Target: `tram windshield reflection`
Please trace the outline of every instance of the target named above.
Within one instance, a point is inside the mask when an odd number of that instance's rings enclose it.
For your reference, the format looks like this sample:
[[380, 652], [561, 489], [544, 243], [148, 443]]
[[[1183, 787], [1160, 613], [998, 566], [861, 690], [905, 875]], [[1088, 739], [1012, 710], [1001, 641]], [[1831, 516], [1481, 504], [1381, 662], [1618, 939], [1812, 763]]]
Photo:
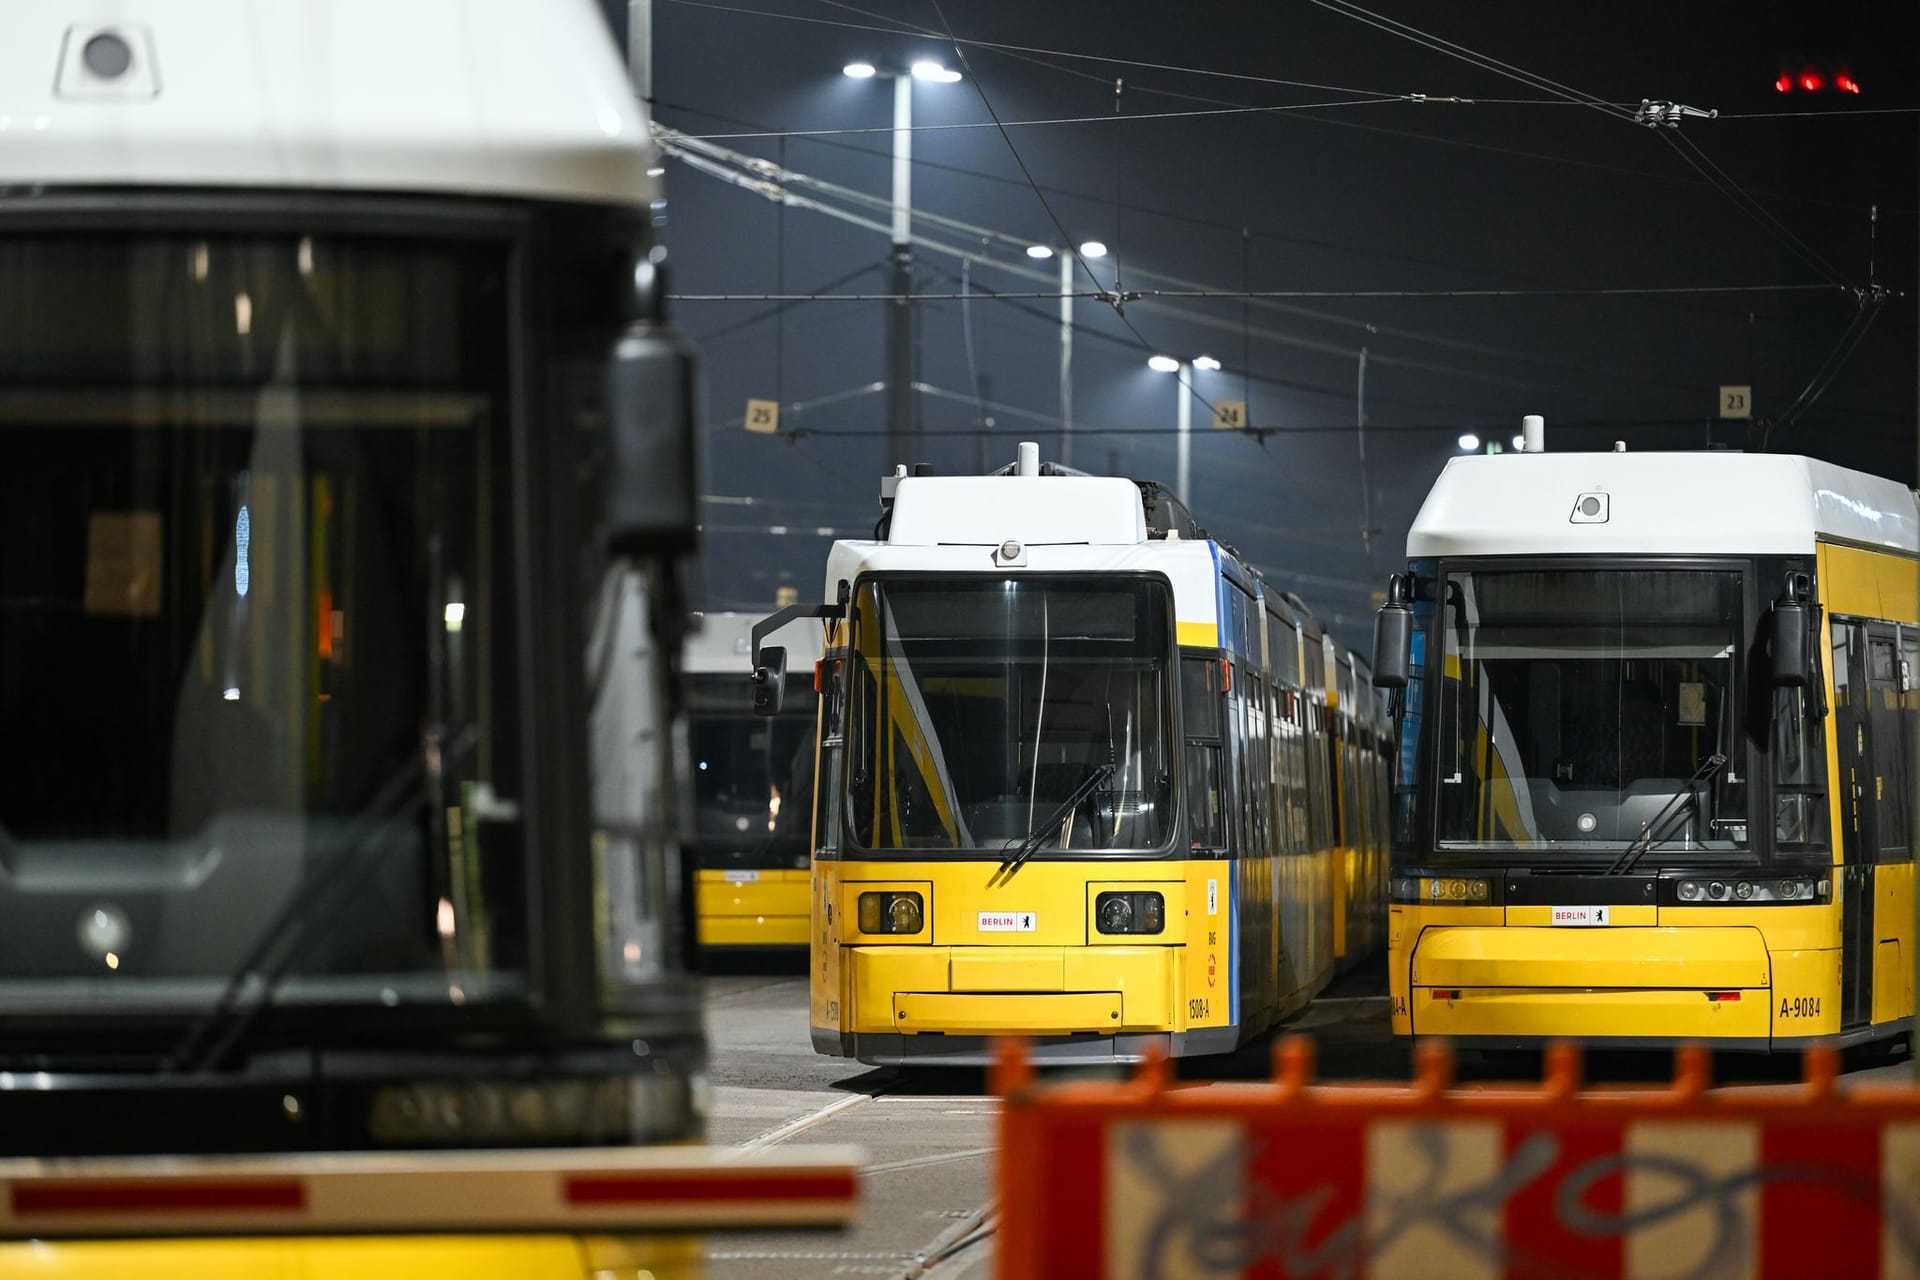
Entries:
[[955, 580], [950, 574], [938, 580], [868, 579], [857, 591], [853, 620], [847, 823], [855, 841], [866, 848], [975, 850], [995, 855], [1024, 839], [1099, 771], [1112, 770], [1039, 838], [1041, 851], [1153, 851], [1170, 845], [1172, 780], [1171, 606], [1165, 582], [1117, 577]]
[[[1742, 613], [1741, 578], [1734, 570], [1603, 570], [1458, 570], [1447, 573], [1441, 623], [1444, 641], [1436, 767], [1439, 775], [1438, 837], [1442, 847], [1621, 849], [1653, 829], [1652, 848], [1735, 851], [1749, 844], [1738, 652]], [[1731, 763], [1717, 772], [1709, 763], [1717, 752]]]

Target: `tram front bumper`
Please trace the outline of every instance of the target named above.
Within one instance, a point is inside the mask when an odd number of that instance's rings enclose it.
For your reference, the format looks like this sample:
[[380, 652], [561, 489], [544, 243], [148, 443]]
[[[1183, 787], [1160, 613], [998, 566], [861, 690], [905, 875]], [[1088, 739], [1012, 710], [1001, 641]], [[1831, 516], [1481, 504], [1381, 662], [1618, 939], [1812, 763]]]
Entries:
[[849, 996], [845, 1028], [856, 1036], [880, 1034], [925, 1040], [924, 1049], [937, 1055], [942, 1037], [1063, 1036], [1175, 1031], [1180, 1028], [1181, 948], [1173, 946], [1006, 947], [855, 947], [844, 950]]
[[1442, 926], [1425, 929], [1414, 948], [1410, 967], [1408, 1010], [1414, 1036], [1448, 1036], [1486, 1047], [1530, 1045], [1559, 1037], [1626, 1047], [1705, 1040], [1767, 1048], [1771, 1032], [1771, 961], [1761, 933], [1754, 928], [1658, 927], [1543, 928]]

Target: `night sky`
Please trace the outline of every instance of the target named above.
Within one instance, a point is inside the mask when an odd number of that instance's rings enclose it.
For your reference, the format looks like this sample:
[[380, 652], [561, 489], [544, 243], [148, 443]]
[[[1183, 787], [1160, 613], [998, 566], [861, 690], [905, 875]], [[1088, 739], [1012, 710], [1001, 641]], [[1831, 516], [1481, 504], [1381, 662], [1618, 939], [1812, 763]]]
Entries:
[[[790, 189], [881, 229], [774, 203], [669, 158], [665, 232], [676, 294], [885, 293], [892, 85], [840, 74], [856, 58], [889, 67], [928, 57], [968, 73], [959, 84], [915, 84], [915, 126], [913, 147], [915, 234], [993, 259], [965, 270], [971, 300], [914, 303], [921, 393], [911, 457], [886, 456], [882, 301], [678, 301], [674, 315], [703, 353], [703, 602], [709, 608], [767, 609], [781, 583], [817, 599], [831, 536], [871, 536], [880, 474], [898, 460], [963, 473], [1011, 462], [1019, 439], [1060, 458], [1057, 301], [986, 295], [1057, 291], [1056, 263], [1028, 261], [1020, 243], [1100, 239], [1115, 253], [1091, 265], [1103, 287], [1226, 291], [1502, 290], [1499, 297], [1189, 299], [1075, 303], [1073, 465], [1173, 483], [1177, 378], [1147, 369], [1149, 354], [1214, 355], [1225, 368], [1196, 374], [1190, 504], [1200, 521], [1354, 642], [1364, 642], [1375, 592], [1404, 553], [1405, 528], [1462, 431], [1507, 442], [1526, 412], [1545, 415], [1549, 449], [1738, 447], [1803, 452], [1914, 482], [1920, 50], [1914, 5], [1367, 3], [1366, 9], [1555, 85], [1526, 84], [1306, 0], [1250, 5], [781, 0], [654, 0], [655, 118], [690, 135], [869, 129], [875, 132], [712, 140], [847, 190]], [[1560, 96], [1560, 89], [1634, 110], [1645, 97], [1721, 112], [1662, 131]], [[916, 249], [915, 293], [961, 293], [963, 268], [954, 253]], [[1719, 385], [1752, 384], [1755, 424], [1717, 421]], [[1263, 437], [1211, 429], [1210, 403], [1243, 399]], [[782, 402], [781, 435], [750, 435], [741, 425], [749, 397]], [[1776, 91], [1776, 76], [1851, 76], [1861, 93]], [[1796, 290], [1598, 297], [1592, 290], [1787, 285]], [[963, 39], [1024, 46], [1021, 52], [910, 34], [946, 26]], [[1365, 502], [1356, 395], [1365, 348]], [[1408, 102], [1407, 94], [1475, 98], [1473, 103]], [[1825, 364], [1824, 391], [1795, 404]]]

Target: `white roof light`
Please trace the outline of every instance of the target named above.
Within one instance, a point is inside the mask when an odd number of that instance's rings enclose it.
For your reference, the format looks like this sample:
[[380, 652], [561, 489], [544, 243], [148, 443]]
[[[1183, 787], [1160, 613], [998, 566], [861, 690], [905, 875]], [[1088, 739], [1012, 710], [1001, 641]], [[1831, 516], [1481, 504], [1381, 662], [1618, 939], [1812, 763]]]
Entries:
[[1215, 371], [1222, 368], [1221, 362], [1209, 355], [1204, 354], [1194, 358], [1192, 362], [1195, 367], [1202, 370]]
[[1461, 433], [1458, 439], [1458, 445], [1461, 450], [1467, 452], [1473, 452], [1480, 448], [1481, 441], [1477, 435], [1471, 432]]
[[1176, 372], [1179, 368], [1179, 362], [1173, 358], [1165, 355], [1154, 355], [1148, 361], [1149, 367], [1156, 371], [1164, 373]]
[[933, 60], [918, 60], [911, 65], [910, 72], [914, 78], [937, 83], [957, 83], [962, 77], [959, 72], [950, 70]]
[[1525, 439], [1524, 435], [1518, 434], [1512, 438], [1512, 449], [1516, 452], [1521, 452], [1525, 451]]
[[1079, 247], [1080, 254], [1086, 258], [1096, 259], [1105, 257], [1109, 251], [1107, 246], [1102, 242], [1095, 240], [1090, 240], [1082, 243]]
[[860, 79], [872, 78], [878, 73], [874, 65], [866, 62], [852, 62], [843, 67], [843, 74], [851, 78]]
[[1029, 258], [1040, 260], [1051, 258], [1054, 252], [1050, 246], [1036, 244], [1028, 246], [1025, 252]]

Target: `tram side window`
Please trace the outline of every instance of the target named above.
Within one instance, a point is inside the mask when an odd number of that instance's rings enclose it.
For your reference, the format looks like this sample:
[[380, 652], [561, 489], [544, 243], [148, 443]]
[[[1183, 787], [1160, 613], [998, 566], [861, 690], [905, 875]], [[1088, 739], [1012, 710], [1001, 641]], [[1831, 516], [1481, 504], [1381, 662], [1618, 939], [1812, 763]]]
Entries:
[[1894, 636], [1870, 635], [1868, 645], [1870, 738], [1878, 849], [1882, 861], [1910, 858], [1908, 756], [1906, 749], [1906, 717], [1902, 709], [1909, 682]]
[[1226, 846], [1221, 762], [1221, 715], [1220, 662], [1216, 659], [1186, 658], [1181, 661], [1181, 688], [1186, 737], [1186, 806], [1188, 814], [1190, 847], [1194, 849], [1221, 849]]

